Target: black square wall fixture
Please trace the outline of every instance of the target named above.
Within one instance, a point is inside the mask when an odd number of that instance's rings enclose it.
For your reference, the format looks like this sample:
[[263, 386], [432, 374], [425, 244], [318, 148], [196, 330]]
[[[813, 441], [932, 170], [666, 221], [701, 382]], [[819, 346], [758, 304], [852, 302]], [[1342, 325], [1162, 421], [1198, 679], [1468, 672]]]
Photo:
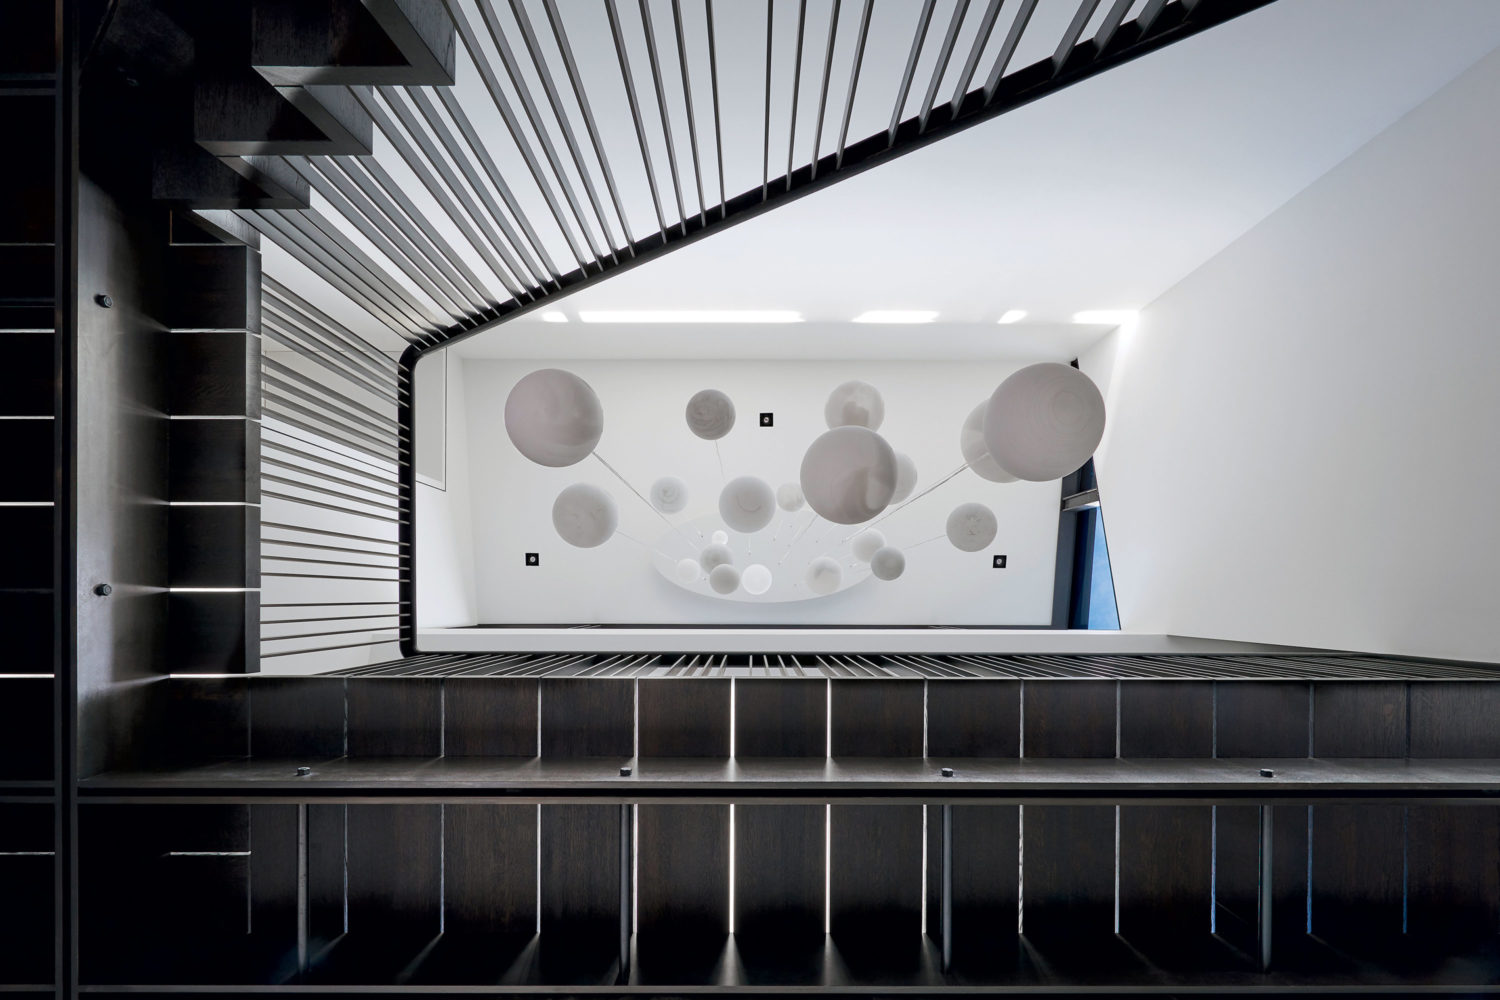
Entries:
[[1006, 568], [1007, 564], [1007, 555], [994, 555], [992, 558], [992, 564], [993, 568], [1002, 569]]
[[539, 566], [539, 553], [527, 552], [529, 553], [525, 553], [524, 562], [526, 566]]
[[759, 424], [763, 427], [770, 427], [774, 426], [774, 415], [770, 412], [764, 412], [759, 414]]

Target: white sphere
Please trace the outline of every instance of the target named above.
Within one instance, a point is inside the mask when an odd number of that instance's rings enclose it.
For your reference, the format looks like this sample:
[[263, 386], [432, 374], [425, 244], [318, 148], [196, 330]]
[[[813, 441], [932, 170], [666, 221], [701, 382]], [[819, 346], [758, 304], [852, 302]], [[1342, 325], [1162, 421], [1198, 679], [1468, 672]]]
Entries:
[[676, 563], [676, 574], [683, 583], [691, 583], [698, 579], [700, 569], [699, 562], [691, 558], [685, 558]]
[[576, 464], [593, 452], [602, 434], [602, 406], [594, 390], [577, 375], [558, 369], [542, 369], [528, 374], [515, 384], [507, 398], [504, 413], [505, 428], [513, 444], [527, 458], [543, 466], [564, 467]]
[[771, 570], [762, 564], [755, 564], [746, 568], [741, 577], [741, 584], [747, 593], [756, 596], [764, 594], [770, 589], [773, 581]]
[[850, 525], [865, 522], [876, 516], [888, 506], [894, 493], [897, 473], [895, 453], [879, 435], [864, 427], [844, 426], [826, 432], [816, 439], [805, 454], [800, 471], [800, 485], [808, 504], [820, 516], [834, 523]]
[[877, 551], [885, 546], [885, 538], [880, 531], [872, 529], [866, 529], [855, 536], [851, 546], [854, 556], [861, 561], [870, 562]]
[[558, 534], [566, 543], [582, 548], [591, 548], [602, 544], [614, 534], [618, 523], [618, 511], [615, 503], [608, 493], [593, 484], [572, 484], [559, 493], [553, 505], [552, 520]]
[[650, 501], [652, 506], [661, 513], [669, 514], [678, 513], [686, 507], [688, 500], [687, 485], [677, 477], [666, 476], [655, 480], [650, 489]]
[[831, 594], [838, 588], [842, 577], [842, 570], [838, 563], [830, 557], [823, 556], [814, 559], [809, 565], [805, 575], [805, 581], [810, 590], [819, 595]]
[[731, 564], [733, 560], [732, 553], [726, 544], [716, 543], [705, 547], [700, 553], [698, 561], [704, 571], [710, 572], [718, 566]]
[[718, 390], [706, 389], [693, 395], [686, 406], [686, 422], [692, 433], [705, 440], [717, 440], [729, 433], [735, 423], [735, 409], [731, 400], [726, 394]]
[[907, 455], [903, 453], [896, 453], [897, 472], [895, 488], [891, 501], [892, 504], [904, 502], [914, 491], [917, 480], [917, 471], [914, 461]]
[[956, 548], [966, 552], [978, 551], [989, 545], [995, 538], [998, 528], [997, 520], [990, 508], [978, 503], [966, 503], [958, 506], [949, 515], [946, 525], [946, 536]]
[[801, 509], [805, 504], [805, 499], [801, 487], [795, 483], [784, 483], [777, 490], [776, 497], [778, 505], [787, 512], [795, 512]]
[[984, 418], [984, 439], [989, 453], [1004, 470], [1022, 480], [1041, 481], [1056, 480], [1082, 467], [1098, 446], [1105, 427], [1105, 404], [1097, 387], [1087, 375], [1067, 364], [1039, 363], [1021, 369], [1002, 382], [989, 399]]
[[728, 526], [738, 532], [749, 534], [760, 530], [769, 524], [776, 510], [775, 496], [771, 488], [764, 480], [751, 476], [743, 476], [731, 480], [721, 491], [719, 502], [719, 514]]
[[715, 567], [709, 574], [709, 582], [712, 589], [723, 596], [732, 593], [740, 586], [741, 578], [741, 572], [731, 565], [724, 564]]
[[728, 534], [722, 530], [717, 530], [711, 533], [710, 539], [713, 544], [718, 545], [727, 545], [728, 541]]
[[960, 446], [965, 461], [974, 472], [986, 480], [999, 483], [1015, 482], [1016, 477], [1003, 470], [990, 454], [984, 438], [984, 418], [988, 403], [982, 401], [967, 417], [961, 431]]
[[905, 569], [906, 561], [904, 554], [898, 549], [887, 546], [878, 550], [870, 561], [871, 569], [874, 576], [883, 581], [893, 580], [901, 576]]
[[845, 426], [858, 426], [876, 430], [882, 425], [884, 414], [883, 399], [878, 391], [868, 383], [856, 379], [839, 385], [830, 395], [825, 405], [825, 421], [830, 429]]

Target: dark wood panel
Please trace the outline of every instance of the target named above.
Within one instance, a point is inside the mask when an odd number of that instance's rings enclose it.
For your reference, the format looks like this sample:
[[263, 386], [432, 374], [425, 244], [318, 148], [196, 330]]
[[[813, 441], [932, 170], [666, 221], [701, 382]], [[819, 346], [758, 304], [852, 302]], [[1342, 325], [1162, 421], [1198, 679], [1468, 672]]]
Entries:
[[1124, 757], [1209, 757], [1213, 756], [1214, 682], [1198, 681], [1132, 681], [1123, 681], [1120, 686], [1120, 754]]
[[1038, 681], [1026, 680], [1023, 687], [1022, 712], [1024, 730], [1023, 753], [1025, 757], [1116, 757], [1117, 681]]
[[169, 337], [172, 378], [170, 405], [172, 415], [233, 415], [255, 417], [260, 416], [260, 338], [249, 332], [174, 332]]
[[50, 677], [0, 679], [0, 779], [17, 780], [50, 780], [53, 776], [53, 681]]
[[[1019, 909], [1019, 808], [1014, 806], [957, 806], [952, 808], [952, 907], [955, 953], [983, 953], [990, 948], [1012, 946], [1017, 932]], [[941, 885], [940, 853], [930, 849], [929, 857], [937, 855], [940, 864], [929, 865], [929, 900], [927, 924], [929, 936], [940, 936], [940, 898], [930, 890]], [[927, 813], [929, 847], [941, 845], [941, 806], [930, 806]]]
[[1217, 755], [1221, 757], [1305, 757], [1310, 755], [1309, 734], [1309, 686], [1306, 682], [1217, 681]]
[[1322, 757], [1406, 757], [1407, 729], [1407, 685], [1403, 682], [1318, 682], [1313, 685], [1314, 699], [1313, 755]]
[[442, 680], [431, 678], [350, 678], [347, 691], [348, 731], [348, 753], [353, 756], [405, 756], [434, 757], [442, 754]]
[[300, 677], [288, 678], [261, 676], [249, 681], [252, 756], [272, 758], [306, 758], [312, 761], [341, 756], [346, 752], [345, 725], [346, 680], [341, 678]]
[[0, 420], [0, 448], [5, 456], [6, 474], [0, 478], [0, 502], [47, 502], [52, 500], [54, 487], [53, 466], [54, 437], [53, 422], [49, 420]]
[[1413, 806], [1408, 808], [1408, 933], [1453, 949], [1490, 938], [1500, 932], [1500, 806]]
[[297, 805], [259, 805], [250, 807], [250, 924], [252, 932], [261, 941], [274, 942], [270, 949], [288, 957], [291, 967], [284, 972], [294, 972], [298, 929], [299, 822]]
[[642, 679], [639, 687], [638, 752], [641, 757], [685, 756], [692, 757], [728, 757], [730, 751], [731, 681], [715, 679]]
[[538, 807], [530, 805], [445, 805], [444, 821], [445, 934], [533, 933], [537, 917], [537, 853]]
[[171, 294], [167, 298], [166, 323], [175, 330], [235, 330], [259, 332], [260, 255], [247, 247], [230, 244], [192, 244], [172, 246], [167, 256], [166, 282]]
[[740, 805], [735, 806], [735, 925], [737, 939], [815, 937], [822, 941], [825, 913], [825, 869], [827, 810], [824, 805]]
[[[1249, 954], [1254, 954], [1257, 929], [1260, 835], [1258, 806], [1219, 806], [1214, 808], [1216, 925], [1218, 934]], [[1299, 933], [1306, 927], [1307, 873], [1309, 860], [1308, 807], [1301, 805], [1274, 806], [1272, 848], [1273, 919], [1278, 932]]]
[[1339, 942], [1348, 947], [1361, 942], [1384, 943], [1400, 935], [1402, 929], [1405, 853], [1405, 812], [1403, 806], [1366, 804], [1317, 805], [1314, 809], [1311, 837], [1310, 918], [1312, 933], [1325, 940]]
[[737, 757], [825, 757], [827, 752], [828, 708], [828, 682], [821, 680], [771, 679], [744, 679], [735, 681], [735, 753]]
[[167, 672], [177, 674], [201, 673], [212, 674], [257, 672], [260, 667], [260, 593], [253, 591], [237, 592], [189, 592], [168, 594], [169, 638]]
[[538, 680], [525, 678], [449, 678], [442, 681], [444, 703], [445, 753], [450, 756], [535, 756], [538, 752]]
[[540, 917], [542, 933], [612, 936], [618, 931], [620, 896], [620, 806], [603, 805], [541, 806], [540, 867]]
[[922, 849], [923, 814], [921, 806], [834, 806], [830, 813], [829, 890], [830, 927], [833, 935], [849, 941], [918, 938], [922, 904], [922, 873], [925, 860]]
[[52, 587], [52, 548], [53, 510], [49, 507], [0, 507], [0, 530], [7, 541], [6, 557], [0, 561], [0, 588], [12, 589], [47, 590]]
[[6, 353], [7, 364], [0, 366], [0, 416], [51, 416], [54, 408], [53, 376], [54, 352], [53, 333], [48, 330], [27, 332], [13, 331], [0, 334], [0, 343]]
[[1086, 935], [1107, 935], [1113, 932], [1115, 808], [1106, 806], [1025, 806], [1020, 817], [1023, 851], [1021, 895], [1023, 928], [1027, 936]]
[[260, 440], [260, 424], [248, 419], [180, 419], [172, 421], [170, 440], [170, 494], [173, 501], [257, 503], [260, 499], [259, 464]]
[[348, 829], [349, 805], [314, 805], [307, 806], [308, 866], [308, 931], [310, 950], [315, 953], [347, 931], [348, 865]]
[[6, 591], [0, 589], [0, 648], [6, 651], [7, 672], [24, 673], [49, 673], [54, 669], [52, 628], [53, 598], [51, 592]]
[[349, 931], [380, 934], [436, 934], [440, 931], [442, 894], [443, 806], [432, 805], [349, 806], [347, 814], [348, 921]]
[[1119, 924], [1122, 935], [1158, 939], [1187, 934], [1203, 934], [1209, 930], [1212, 900], [1212, 808], [1207, 806], [1130, 806], [1119, 810]]
[[260, 587], [259, 541], [260, 537], [259, 512], [257, 508], [241, 506], [173, 506], [169, 508], [168, 561], [171, 585], [175, 587], [214, 588]]
[[651, 937], [678, 944], [687, 939], [720, 938], [728, 934], [729, 891], [729, 805], [642, 805], [638, 807], [637, 852], [637, 927], [643, 941]]
[[917, 680], [835, 680], [830, 683], [831, 715], [831, 755], [835, 757], [852, 756], [923, 757], [924, 717], [924, 682]]
[[541, 680], [541, 756], [581, 756], [632, 757], [634, 750], [635, 680], [581, 679], [545, 679]]
[[1020, 682], [1009, 680], [928, 680], [927, 685], [927, 753], [932, 757], [968, 756], [977, 757], [1013, 757], [1019, 755], [1020, 733]]
[[1484, 682], [1441, 681], [1412, 683], [1410, 699], [1410, 756], [1421, 758], [1475, 758], [1500, 757], [1500, 725], [1495, 724], [1500, 715], [1500, 685]]
[[151, 732], [143, 733], [140, 738], [151, 743], [151, 759], [159, 765], [188, 766], [223, 759], [246, 758], [250, 752], [249, 695], [246, 678], [189, 677], [172, 679], [155, 686], [158, 714], [154, 716]]
[[[48, 138], [30, 140], [26, 154], [9, 156], [4, 167], [5, 197], [0, 198], [0, 242], [18, 244], [51, 244], [56, 238], [53, 195], [54, 159], [51, 137], [54, 129], [54, 101], [51, 95], [4, 97], [8, 135]], [[53, 72], [53, 50], [50, 44], [36, 45], [34, 33], [7, 33], [15, 41], [37, 72]], [[54, 16], [51, 9], [43, 9], [40, 16], [49, 19]], [[51, 288], [51, 275], [46, 275], [46, 288]], [[6, 4], [8, 14], [17, 4]]]

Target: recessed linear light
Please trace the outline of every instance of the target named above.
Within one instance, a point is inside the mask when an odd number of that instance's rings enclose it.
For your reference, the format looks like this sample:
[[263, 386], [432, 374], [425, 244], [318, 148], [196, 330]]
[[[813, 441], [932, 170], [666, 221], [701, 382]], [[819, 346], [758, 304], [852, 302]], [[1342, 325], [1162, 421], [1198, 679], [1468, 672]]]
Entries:
[[1118, 326], [1136, 320], [1139, 314], [1137, 310], [1087, 310], [1074, 313], [1072, 318], [1074, 323], [1081, 324]]
[[1024, 319], [1028, 314], [1026, 310], [1014, 309], [1006, 311], [998, 320], [998, 323], [1007, 325], [1016, 323]]
[[578, 316], [582, 323], [640, 324], [644, 323], [667, 324], [679, 323], [726, 324], [782, 324], [803, 322], [803, 317], [800, 312], [789, 310], [608, 310], [596, 311], [580, 310]]
[[858, 323], [907, 324], [917, 324], [932, 323], [937, 317], [939, 313], [935, 310], [869, 310], [854, 317], [852, 321]]
[[543, 322], [552, 323], [565, 323], [569, 321], [566, 314], [557, 310], [551, 310], [540, 313], [540, 318]]

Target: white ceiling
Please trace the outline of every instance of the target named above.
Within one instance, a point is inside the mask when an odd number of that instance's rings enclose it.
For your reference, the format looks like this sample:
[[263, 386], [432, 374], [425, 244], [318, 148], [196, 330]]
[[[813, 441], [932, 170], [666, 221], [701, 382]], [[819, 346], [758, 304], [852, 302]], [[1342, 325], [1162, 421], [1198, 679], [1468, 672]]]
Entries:
[[[583, 358], [1070, 358], [1107, 329], [1068, 324], [1075, 310], [1145, 306], [1303, 188], [1500, 43], [1500, 1], [1473, 0], [1281, 0], [1260, 10], [663, 257], [549, 305], [572, 318], [566, 325], [524, 318], [466, 341], [457, 349], [466, 357]], [[602, 326], [577, 323], [578, 309], [798, 309], [809, 322], [785, 326]], [[876, 308], [939, 310], [938, 323], [921, 327], [848, 324], [850, 316]], [[732, 72], [754, 64], [724, 56], [725, 90], [759, 100], [763, 66], [738, 87]], [[1008, 327], [994, 322], [1006, 309], [1028, 309], [1028, 320]], [[296, 266], [268, 258], [267, 269]]]

